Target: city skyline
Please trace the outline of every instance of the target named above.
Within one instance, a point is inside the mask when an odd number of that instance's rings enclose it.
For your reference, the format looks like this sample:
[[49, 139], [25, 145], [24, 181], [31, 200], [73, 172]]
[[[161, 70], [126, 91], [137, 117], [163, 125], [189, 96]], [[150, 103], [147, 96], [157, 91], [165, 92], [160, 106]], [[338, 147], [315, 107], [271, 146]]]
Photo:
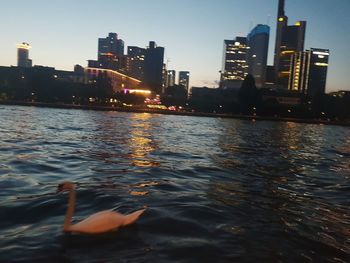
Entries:
[[[268, 64], [273, 64], [273, 60], [277, 10], [278, 0], [257, 1], [251, 0], [241, 3], [237, 1], [201, 1], [200, 7], [197, 1], [186, 1], [182, 0], [174, 2], [152, 1], [153, 5], [149, 7], [145, 1], [134, 1], [133, 4], [116, 1], [95, 2], [91, 1], [76, 1], [65, 5], [63, 1], [49, 4], [40, 0], [34, 3], [15, 1], [0, 4], [5, 13], [0, 20], [6, 26], [2, 33], [1, 66], [16, 65], [16, 43], [28, 42], [32, 47], [30, 57], [33, 61], [33, 65], [53, 66], [59, 69], [72, 70], [75, 64], [87, 65], [87, 60], [96, 57], [97, 38], [103, 37], [110, 32], [116, 32], [125, 42], [125, 46], [145, 46], [152, 40], [165, 47], [164, 63], [168, 63], [168, 69], [191, 72], [191, 86], [202, 86], [217, 87], [222, 60], [222, 48], [224, 39], [232, 39], [236, 36], [246, 36], [256, 24], [269, 24], [271, 28], [269, 47]], [[287, 0], [285, 9], [291, 23], [301, 20], [306, 20], [308, 24], [306, 35], [305, 49], [314, 48], [330, 49], [331, 54], [326, 92], [350, 89], [346, 79], [350, 72], [347, 62], [349, 58], [347, 47], [350, 37], [346, 32], [347, 25], [350, 25], [350, 19], [345, 15], [350, 6], [350, 1], [339, 0], [337, 5], [329, 6], [333, 1], [325, 0], [304, 2], [300, 0]], [[17, 9], [20, 3], [21, 9]]]

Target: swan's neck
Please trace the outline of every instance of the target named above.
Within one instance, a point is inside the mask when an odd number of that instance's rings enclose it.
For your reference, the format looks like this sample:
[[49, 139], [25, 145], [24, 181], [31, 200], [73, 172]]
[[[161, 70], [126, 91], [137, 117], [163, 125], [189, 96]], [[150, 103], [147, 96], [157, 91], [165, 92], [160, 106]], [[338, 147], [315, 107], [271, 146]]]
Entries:
[[69, 231], [70, 229], [72, 216], [73, 216], [75, 208], [76, 196], [75, 188], [72, 188], [69, 193], [69, 197], [68, 206], [66, 214], [64, 221], [64, 231]]

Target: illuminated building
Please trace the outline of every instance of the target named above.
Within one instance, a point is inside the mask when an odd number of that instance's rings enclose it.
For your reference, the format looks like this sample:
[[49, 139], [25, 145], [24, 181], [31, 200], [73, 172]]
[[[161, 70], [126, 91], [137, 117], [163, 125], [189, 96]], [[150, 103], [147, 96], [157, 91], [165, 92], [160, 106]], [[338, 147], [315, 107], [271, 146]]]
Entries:
[[158, 94], [162, 93], [163, 83], [163, 68], [164, 52], [164, 48], [162, 47], [157, 47], [155, 42], [154, 41], [150, 41], [149, 43], [149, 47], [145, 50], [144, 69], [144, 82], [148, 85], [151, 90]]
[[129, 80], [133, 79], [140, 83], [142, 81], [144, 86], [158, 94], [162, 93], [163, 83], [163, 68], [164, 48], [156, 46], [155, 42], [151, 41], [146, 49], [134, 46], [128, 46], [127, 56], [123, 54], [124, 50], [124, 42], [118, 38], [117, 33], [109, 33], [108, 37], [104, 38], [99, 38], [98, 45], [98, 60], [88, 60], [88, 68], [89, 76], [95, 76], [90, 69], [98, 71], [101, 75], [103, 71], [106, 76], [113, 78], [114, 90], [119, 90], [123, 89], [119, 85], [121, 82], [119, 77], [122, 75], [126, 76]]
[[256, 85], [259, 88], [263, 87], [265, 83], [267, 63], [269, 36], [270, 29], [269, 26], [259, 24], [248, 34], [247, 39], [248, 45], [249, 47], [247, 55], [248, 73], [254, 77]]
[[110, 53], [116, 56], [120, 56], [124, 55], [124, 41], [120, 39], [118, 39], [118, 37], [117, 33], [109, 33], [108, 37], [104, 38], [99, 38], [98, 41], [98, 60], [102, 60], [101, 59], [106, 53]]
[[98, 38], [98, 60], [88, 60], [88, 65], [89, 67], [109, 69], [116, 70], [124, 70], [126, 62], [124, 54], [124, 40], [118, 39], [118, 35], [115, 33], [111, 33], [105, 38]]
[[86, 74], [89, 81], [93, 81], [95, 80], [100, 76], [102, 76], [110, 79], [113, 91], [116, 92], [124, 91], [126, 89], [134, 90], [132, 89], [140, 90], [139, 86], [140, 86], [141, 81], [139, 80], [124, 74], [115, 70], [108, 69], [94, 68], [89, 67], [85, 68], [85, 74]]
[[20, 67], [27, 68], [32, 67], [32, 61], [33, 60], [29, 59], [29, 49], [32, 47], [27, 43], [23, 42], [23, 43], [17, 45], [17, 66]]
[[[285, 27], [287, 26], [288, 22], [288, 18], [289, 17], [285, 16], [284, 6], [285, 4], [285, 0], [279, 0], [278, 11], [277, 19], [276, 38], [275, 47], [274, 62], [275, 72], [277, 72], [277, 70], [279, 67], [279, 57], [282, 40], [282, 34]], [[277, 73], [274, 74], [276, 74], [275, 78], [277, 75]]]
[[312, 48], [304, 52], [298, 52], [293, 55], [291, 61], [291, 73], [289, 79], [289, 83], [288, 88], [292, 91], [299, 91], [299, 92], [307, 95], [312, 98], [319, 94], [324, 94], [326, 89], [326, 83], [328, 67], [329, 55], [330, 54], [328, 49], [320, 49]]
[[167, 70], [166, 85], [166, 87], [174, 86], [175, 84], [176, 71], [174, 70]]
[[128, 46], [127, 51], [127, 71], [129, 75], [137, 79], [142, 80], [143, 80], [144, 76], [144, 64], [146, 49], [135, 46]]
[[168, 76], [167, 75], [168, 73], [167, 66], [164, 62], [162, 70], [162, 86], [161, 93], [163, 94], [168, 86], [167, 85]]
[[178, 84], [184, 86], [187, 93], [188, 94], [190, 93], [189, 88], [189, 82], [190, 72], [186, 71], [180, 71], [179, 73], [179, 77]]
[[321, 49], [311, 48], [310, 52], [309, 50], [310, 55], [309, 72], [308, 89], [308, 93], [311, 97], [314, 96], [319, 93], [324, 94], [326, 89], [326, 85], [328, 68], [329, 55], [330, 53], [328, 49]]
[[298, 52], [302, 52], [304, 49], [305, 36], [306, 26], [306, 21], [299, 21], [295, 23], [295, 25], [288, 25], [288, 18], [285, 14], [284, 8], [285, 0], [279, 0], [277, 23], [276, 41], [275, 52], [274, 64], [275, 70], [275, 76], [277, 83], [282, 84], [285, 88], [288, 86], [288, 82], [290, 75], [290, 71], [291, 59], [294, 53]]
[[248, 73], [248, 65], [246, 60], [247, 52], [249, 48], [247, 45], [247, 37], [236, 37], [236, 40], [224, 40], [224, 45], [223, 52], [224, 50], [223, 59], [220, 82], [221, 80], [221, 86], [229, 86], [233, 83], [237, 83], [238, 87], [244, 79]]

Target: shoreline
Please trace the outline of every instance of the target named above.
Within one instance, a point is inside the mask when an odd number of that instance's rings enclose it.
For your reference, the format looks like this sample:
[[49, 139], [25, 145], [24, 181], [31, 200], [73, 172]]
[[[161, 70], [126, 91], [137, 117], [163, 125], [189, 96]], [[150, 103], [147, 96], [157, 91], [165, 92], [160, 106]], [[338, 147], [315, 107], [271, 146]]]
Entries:
[[72, 109], [90, 110], [103, 111], [111, 111], [126, 112], [143, 113], [186, 116], [226, 118], [246, 120], [257, 121], [291, 122], [310, 124], [322, 124], [327, 125], [346, 126], [350, 127], [350, 122], [344, 121], [332, 121], [317, 119], [310, 119], [290, 118], [280, 117], [258, 116], [247, 115], [231, 114], [206, 113], [202, 112], [187, 112], [166, 110], [154, 109], [141, 108], [129, 107], [109, 106], [87, 105], [64, 104], [52, 103], [34, 102], [12, 101], [0, 101], [0, 105], [10, 105], [25, 106], [44, 107], [49, 108]]

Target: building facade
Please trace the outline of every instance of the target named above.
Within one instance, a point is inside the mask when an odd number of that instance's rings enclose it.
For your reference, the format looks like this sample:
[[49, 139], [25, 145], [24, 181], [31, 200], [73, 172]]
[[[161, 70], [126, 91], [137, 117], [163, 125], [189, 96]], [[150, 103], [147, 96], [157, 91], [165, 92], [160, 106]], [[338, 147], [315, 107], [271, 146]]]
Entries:
[[86, 69], [85, 67], [85, 72], [86, 76], [89, 81], [93, 81], [95, 80], [100, 76], [106, 77], [106, 78], [110, 79], [113, 92], [121, 92], [127, 90], [132, 90], [136, 89], [136, 90], [140, 89], [140, 85], [141, 81], [137, 79], [133, 78], [118, 71], [107, 69], [95, 68], [87, 67]]
[[144, 65], [146, 49], [135, 46], [128, 46], [127, 51], [127, 63], [126, 68], [128, 75], [140, 80], [143, 80], [144, 76]]
[[174, 86], [175, 85], [176, 71], [174, 70], [167, 70], [166, 83], [166, 87]]
[[282, 40], [282, 35], [285, 27], [287, 27], [288, 22], [288, 18], [285, 14], [284, 8], [285, 4], [285, 0], [279, 0], [278, 11], [277, 17], [276, 36], [275, 46], [274, 61], [275, 76], [274, 77], [276, 81], [278, 74], [280, 56], [280, 52]]
[[158, 94], [162, 93], [163, 87], [163, 72], [164, 48], [162, 47], [158, 47], [154, 41], [150, 41], [149, 43], [149, 47], [145, 50], [144, 69], [144, 81], [146, 85], [148, 85], [151, 90], [157, 94]]
[[20, 67], [27, 68], [32, 67], [32, 61], [33, 60], [29, 59], [29, 51], [31, 47], [28, 43], [23, 42], [23, 43], [17, 45], [17, 66]]
[[114, 70], [125, 71], [126, 65], [126, 56], [124, 56], [124, 41], [118, 38], [117, 33], [111, 33], [105, 38], [98, 38], [98, 49], [97, 60], [88, 60], [88, 65], [89, 67], [109, 69]]
[[291, 70], [291, 60], [294, 53], [301, 52], [304, 50], [305, 35], [306, 29], [306, 21], [298, 21], [293, 25], [288, 25], [288, 18], [285, 14], [284, 8], [285, 0], [279, 0], [277, 23], [276, 39], [275, 54], [274, 62], [276, 83], [280, 84], [287, 88]]
[[186, 90], [187, 94], [190, 94], [190, 89], [189, 91], [190, 85], [189, 86], [190, 76], [190, 72], [186, 71], [180, 71], [179, 73], [179, 77], [178, 84], [184, 86]]
[[266, 25], [259, 24], [248, 34], [247, 39], [248, 44], [249, 48], [247, 53], [248, 73], [254, 77], [257, 88], [262, 88], [265, 84], [267, 64], [268, 51], [269, 41], [270, 27]]
[[246, 59], [248, 50], [249, 48], [247, 44], [247, 37], [236, 37], [236, 40], [224, 40], [223, 58], [220, 81], [220, 86], [223, 87], [235, 86], [240, 87], [241, 83], [244, 79], [248, 73], [248, 64]]
[[118, 34], [116, 33], [109, 33], [109, 35], [105, 38], [99, 38], [98, 41], [98, 60], [107, 53], [110, 53], [116, 56], [123, 56], [124, 54], [124, 42], [122, 39], [118, 39]]
[[298, 52], [293, 55], [291, 61], [291, 72], [288, 85], [289, 90], [294, 91], [298, 91], [312, 98], [320, 94], [325, 94], [327, 77], [328, 65], [329, 57], [330, 53], [328, 49], [312, 48], [303, 52]]

